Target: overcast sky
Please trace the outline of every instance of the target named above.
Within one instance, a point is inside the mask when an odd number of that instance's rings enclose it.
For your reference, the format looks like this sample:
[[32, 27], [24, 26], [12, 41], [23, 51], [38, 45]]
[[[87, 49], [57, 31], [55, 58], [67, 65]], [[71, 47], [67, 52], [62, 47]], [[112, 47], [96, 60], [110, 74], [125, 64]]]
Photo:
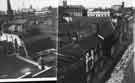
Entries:
[[[46, 6], [50, 6], [50, 5], [54, 7], [57, 7], [58, 5], [58, 0], [10, 0], [12, 8], [15, 9], [28, 8], [29, 8], [31, 4], [33, 7], [34, 8], [38, 8], [36, 9], [41, 8]], [[7, 0], [0, 0], [0, 10], [6, 10], [7, 6]]]
[[[135, 0], [67, 0], [68, 4], [78, 5], [82, 5], [88, 8], [90, 7], [94, 8], [95, 7], [110, 7], [112, 5], [117, 4], [121, 4], [122, 1], [125, 1], [126, 6], [130, 6], [134, 5], [135, 8]], [[51, 6], [49, 5], [56, 7], [59, 5], [57, 4], [62, 4], [62, 1], [64, 0], [10, 0], [12, 8], [15, 9], [27, 8], [31, 6], [30, 5], [34, 6], [32, 7], [37, 9], [47, 6]], [[7, 6], [7, 0], [0, 0], [0, 10], [6, 10]]]

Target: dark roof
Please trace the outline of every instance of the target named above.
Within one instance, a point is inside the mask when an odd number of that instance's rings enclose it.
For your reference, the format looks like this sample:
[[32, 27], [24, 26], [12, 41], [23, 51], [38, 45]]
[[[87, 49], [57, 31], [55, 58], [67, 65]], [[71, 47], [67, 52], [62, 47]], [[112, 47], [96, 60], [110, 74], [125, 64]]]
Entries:
[[79, 31], [83, 29], [90, 28], [90, 24], [94, 24], [92, 23], [97, 24], [98, 27], [99, 25], [99, 31], [100, 35], [103, 35], [101, 36], [106, 37], [110, 35], [111, 33], [112, 35], [113, 29], [112, 25], [110, 19], [111, 18], [105, 17], [73, 17], [73, 22], [68, 24], [59, 24], [59, 31], [62, 32], [74, 32]]
[[72, 43], [74, 44], [69, 44], [66, 46], [61, 50], [59, 52], [62, 54], [70, 56], [76, 56], [77, 57], [78, 56], [79, 57], [83, 51], [80, 49], [80, 45], [78, 44], [76, 44]]
[[100, 8], [96, 8], [92, 10], [95, 11], [102, 11], [103, 12], [110, 11], [110, 9], [108, 8], [104, 9]]
[[64, 47], [63, 49], [59, 50], [59, 53], [63, 54], [65, 57], [72, 57], [72, 59], [78, 59], [79, 61], [79, 59], [86, 50], [96, 48], [97, 44], [101, 43], [100, 42], [100, 39], [95, 35], [91, 36], [90, 36], [79, 41], [77, 42], [79, 43], [76, 43], [70, 44]]
[[81, 48], [87, 50], [87, 49], [91, 49], [96, 48], [97, 44], [100, 43], [100, 39], [95, 35], [91, 35], [93, 36], [90, 36], [80, 41], [79, 44]]
[[[0, 60], [0, 64], [2, 67], [0, 69], [0, 73], [1, 73], [0, 77], [1, 79], [6, 78], [17, 78], [23, 75], [24, 75], [25, 71], [21, 71], [27, 68], [28, 69], [30, 69], [28, 70], [34, 74], [33, 70], [36, 71], [38, 71], [38, 68], [37, 68], [33, 65], [24, 61], [19, 59], [20, 58], [13, 56], [11, 57], [7, 56], [3, 56], [6, 54], [1, 53]], [[0, 48], [0, 49], [2, 53], [2, 48]], [[7, 75], [3, 77], [2, 75], [6, 75], [5, 74]], [[26, 72], [28, 72], [27, 70]], [[4, 63], [6, 64], [3, 64]]]
[[27, 22], [27, 20], [25, 19], [17, 19], [12, 21], [8, 22], [11, 24], [23, 24]]
[[69, 5], [68, 8], [79, 8], [83, 9], [85, 8], [81, 5]]

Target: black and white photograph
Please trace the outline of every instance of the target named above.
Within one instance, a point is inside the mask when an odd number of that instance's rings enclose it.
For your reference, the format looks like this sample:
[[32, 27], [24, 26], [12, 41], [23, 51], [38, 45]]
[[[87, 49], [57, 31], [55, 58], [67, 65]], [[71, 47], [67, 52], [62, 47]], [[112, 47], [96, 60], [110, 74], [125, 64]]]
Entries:
[[61, 83], [135, 83], [135, 20], [135, 0], [0, 0], [0, 82], [30, 82], [34, 83], [51, 81]]
[[135, 22], [134, 18], [135, 6], [135, 0], [59, 0], [58, 13], [58, 49], [57, 62], [58, 69], [57, 73], [58, 83], [135, 83], [135, 59], [134, 52], [133, 33], [134, 29], [133, 29]]
[[57, 56], [56, 58], [57, 33], [58, 19], [57, 21], [58, 16], [57, 12], [58, 6], [58, 0], [0, 0], [0, 82], [10, 82], [31, 81], [55, 81], [57, 80], [56, 71], [56, 60]]

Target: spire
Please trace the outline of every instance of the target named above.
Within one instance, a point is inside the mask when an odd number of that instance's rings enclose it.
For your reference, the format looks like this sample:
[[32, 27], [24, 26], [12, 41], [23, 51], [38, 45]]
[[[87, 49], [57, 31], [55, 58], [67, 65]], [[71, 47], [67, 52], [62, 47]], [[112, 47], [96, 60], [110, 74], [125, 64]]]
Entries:
[[32, 4], [30, 5], [30, 9], [33, 9]]
[[13, 9], [12, 11], [10, 0], [7, 0], [7, 14], [12, 15], [13, 13]]

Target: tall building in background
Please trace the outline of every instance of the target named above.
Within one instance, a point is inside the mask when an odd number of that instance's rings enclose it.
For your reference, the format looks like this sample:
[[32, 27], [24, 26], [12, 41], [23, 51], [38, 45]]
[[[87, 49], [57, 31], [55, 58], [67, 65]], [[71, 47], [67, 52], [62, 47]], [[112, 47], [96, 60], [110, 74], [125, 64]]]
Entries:
[[12, 11], [10, 0], [7, 0], [7, 13], [8, 15], [12, 15], [13, 13], [13, 9]]

